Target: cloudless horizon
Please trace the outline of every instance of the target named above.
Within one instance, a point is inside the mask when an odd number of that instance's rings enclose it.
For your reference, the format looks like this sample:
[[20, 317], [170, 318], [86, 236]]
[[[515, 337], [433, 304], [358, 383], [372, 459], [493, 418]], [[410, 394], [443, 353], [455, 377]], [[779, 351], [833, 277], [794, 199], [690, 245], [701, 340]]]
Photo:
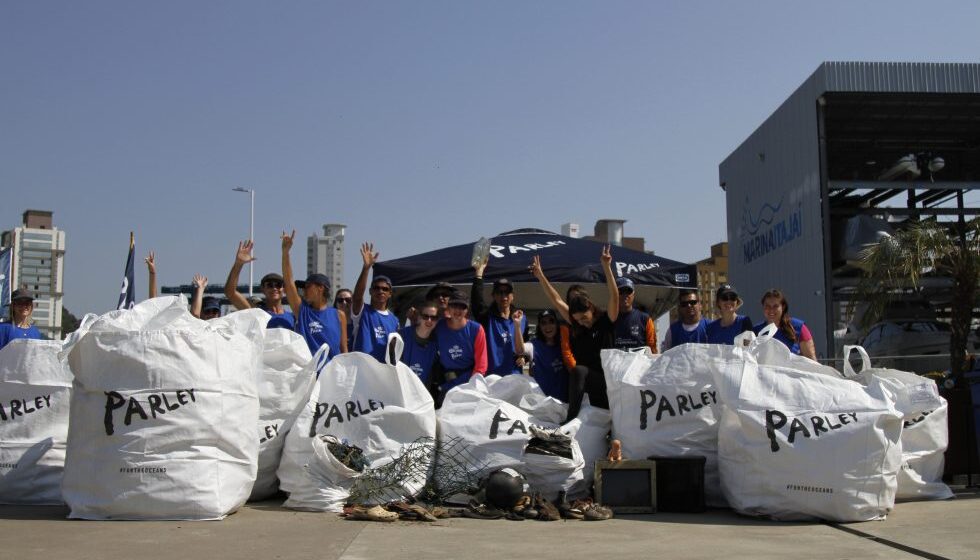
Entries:
[[525, 227], [559, 231], [562, 223], [574, 221], [587, 236], [598, 218], [625, 219], [625, 235], [645, 238], [648, 251], [689, 264], [708, 256], [710, 245], [726, 239], [725, 198], [718, 184], [718, 167], [823, 61], [980, 62], [980, 2], [907, 2], [663, 2], [503, 1], [335, 2], [337, 1], [6, 2], [0, 6], [0, 128], [0, 231], [19, 226], [24, 209], [53, 210], [54, 226], [67, 232], [64, 305], [75, 315], [109, 310], [116, 304], [131, 231], [136, 232], [138, 300], [146, 298], [145, 253], [156, 251], [159, 286], [187, 284], [196, 271], [223, 285], [239, 241], [248, 237], [249, 198], [233, 187], [255, 188], [255, 278], [279, 268], [279, 234], [296, 229], [293, 264], [297, 277], [306, 276], [306, 238], [327, 223], [346, 223], [345, 284], [352, 286], [360, 269], [359, 243], [372, 240], [384, 261]]

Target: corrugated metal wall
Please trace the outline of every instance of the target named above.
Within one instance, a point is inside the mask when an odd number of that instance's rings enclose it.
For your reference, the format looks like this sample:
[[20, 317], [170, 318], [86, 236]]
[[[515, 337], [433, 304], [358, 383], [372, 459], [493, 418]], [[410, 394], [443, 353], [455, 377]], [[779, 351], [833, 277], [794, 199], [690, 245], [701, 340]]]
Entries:
[[759, 297], [769, 287], [780, 288], [787, 294], [792, 315], [804, 319], [814, 334], [818, 355], [832, 358], [833, 341], [829, 338], [835, 325], [827, 325], [829, 299], [826, 283], [828, 260], [824, 250], [824, 228], [821, 203], [822, 192], [818, 130], [818, 98], [826, 92], [980, 93], [980, 64], [827, 62], [821, 65], [770, 117], [720, 164], [720, 180], [726, 190], [731, 282], [744, 294], [745, 312], [758, 322], [762, 319]]

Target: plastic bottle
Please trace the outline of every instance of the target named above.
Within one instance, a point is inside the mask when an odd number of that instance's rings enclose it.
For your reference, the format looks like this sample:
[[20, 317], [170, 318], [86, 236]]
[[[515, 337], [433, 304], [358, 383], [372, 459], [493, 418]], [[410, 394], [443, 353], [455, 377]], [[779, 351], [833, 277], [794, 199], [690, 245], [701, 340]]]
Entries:
[[474, 245], [471, 260], [471, 266], [475, 267], [481, 264], [489, 257], [490, 251], [490, 241], [485, 237], [481, 237]]

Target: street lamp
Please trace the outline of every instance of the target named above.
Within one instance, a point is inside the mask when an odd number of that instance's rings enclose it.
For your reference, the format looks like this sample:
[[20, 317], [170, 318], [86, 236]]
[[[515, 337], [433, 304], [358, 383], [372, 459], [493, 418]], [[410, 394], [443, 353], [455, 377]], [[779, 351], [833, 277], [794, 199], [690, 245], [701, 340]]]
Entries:
[[[231, 190], [236, 192], [249, 193], [250, 197], [250, 214], [249, 237], [249, 241], [254, 242], [253, 236], [254, 224], [254, 201], [255, 193], [254, 189], [246, 189], [242, 187], [236, 187]], [[254, 271], [254, 261], [249, 261], [249, 281], [248, 290], [249, 298], [253, 297]]]

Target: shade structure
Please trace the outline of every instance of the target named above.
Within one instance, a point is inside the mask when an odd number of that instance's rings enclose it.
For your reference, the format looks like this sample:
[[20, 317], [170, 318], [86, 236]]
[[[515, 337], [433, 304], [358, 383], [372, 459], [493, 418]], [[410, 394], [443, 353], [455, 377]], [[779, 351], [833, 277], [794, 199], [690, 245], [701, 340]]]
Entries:
[[[607, 299], [600, 259], [603, 243], [570, 237], [539, 229], [520, 229], [499, 234], [491, 238], [490, 260], [484, 274], [487, 302], [492, 281], [507, 277], [515, 286], [515, 306], [532, 311], [551, 307], [538, 283], [528, 270], [533, 257], [539, 254], [544, 272], [562, 295], [572, 283], [584, 285], [597, 305], [604, 307]], [[468, 294], [474, 273], [470, 264], [474, 241], [406, 257], [375, 263], [374, 274], [390, 277], [395, 290], [395, 309], [421, 304], [428, 288], [439, 282], [448, 282]], [[612, 267], [615, 277], [629, 277], [636, 286], [635, 305], [658, 315], [676, 303], [676, 290], [680, 288], [694, 288], [696, 284], [696, 266], [613, 245], [611, 252], [613, 259]]]

